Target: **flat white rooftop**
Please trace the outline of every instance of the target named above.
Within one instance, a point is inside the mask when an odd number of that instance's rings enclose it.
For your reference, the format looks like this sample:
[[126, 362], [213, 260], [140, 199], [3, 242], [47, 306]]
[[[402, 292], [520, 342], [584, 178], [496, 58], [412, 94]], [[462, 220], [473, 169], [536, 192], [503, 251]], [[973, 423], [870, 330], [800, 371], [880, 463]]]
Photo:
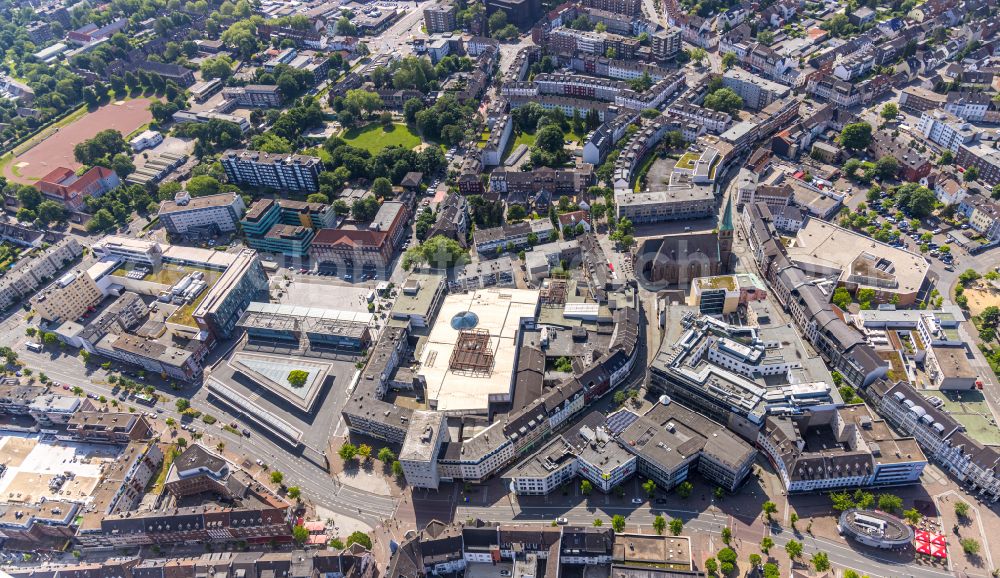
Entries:
[[[505, 401], [510, 399], [514, 369], [516, 364], [518, 330], [522, 320], [535, 318], [540, 294], [535, 290], [505, 289], [485, 289], [465, 294], [452, 294], [445, 297], [436, 321], [419, 356], [420, 366], [418, 372], [426, 381], [426, 394], [432, 408], [454, 415], [487, 413], [490, 399]], [[489, 334], [489, 346], [494, 358], [492, 368], [487, 372], [452, 371], [449, 365], [462, 329], [488, 330]]]

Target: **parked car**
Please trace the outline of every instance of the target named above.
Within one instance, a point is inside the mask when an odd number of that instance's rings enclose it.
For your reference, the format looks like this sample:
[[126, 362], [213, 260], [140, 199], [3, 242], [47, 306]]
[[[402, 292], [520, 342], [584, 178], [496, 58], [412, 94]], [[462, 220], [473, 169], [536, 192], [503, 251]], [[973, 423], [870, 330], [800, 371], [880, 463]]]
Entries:
[[637, 498], [633, 498], [631, 501], [632, 504], [643, 504], [644, 502], [644, 500]]
[[568, 523], [568, 519], [564, 517], [559, 517], [556, 521], [558, 525], [567, 525]]

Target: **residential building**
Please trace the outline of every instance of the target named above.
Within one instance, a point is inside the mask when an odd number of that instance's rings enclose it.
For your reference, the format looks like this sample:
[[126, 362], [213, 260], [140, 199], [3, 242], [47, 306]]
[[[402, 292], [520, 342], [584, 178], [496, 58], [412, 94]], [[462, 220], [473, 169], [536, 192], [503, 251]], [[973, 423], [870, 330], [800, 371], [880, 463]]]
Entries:
[[876, 382], [861, 392], [867, 400], [887, 422], [906, 435], [912, 435], [920, 445], [924, 453], [943, 469], [956, 477], [968, 491], [975, 493], [993, 502], [1000, 498], [1000, 454], [996, 449], [982, 444], [965, 433], [965, 427], [949, 414], [935, 406], [929, 399], [921, 395], [911, 386], [905, 382], [891, 383], [885, 380]]
[[918, 150], [913, 141], [906, 140], [901, 137], [894, 137], [891, 133], [884, 131], [878, 131], [873, 136], [869, 149], [876, 159], [885, 156], [890, 156], [896, 159], [899, 164], [898, 174], [901, 179], [912, 182], [917, 182], [928, 175], [931, 169], [931, 164], [926, 155]]
[[735, 68], [731, 68], [723, 74], [723, 86], [731, 89], [743, 99], [744, 106], [751, 110], [761, 110], [773, 102], [787, 96], [790, 92], [790, 88], [786, 86], [766, 79], [752, 73]]
[[901, 91], [899, 101], [900, 107], [913, 112], [920, 112], [942, 108], [947, 102], [947, 96], [921, 87], [911, 86], [905, 88]]
[[82, 175], [77, 176], [75, 171], [61, 166], [52, 170], [35, 183], [35, 187], [45, 196], [61, 203], [68, 209], [72, 211], [77, 211], [83, 208], [86, 197], [99, 197], [111, 190], [120, 186], [121, 182], [118, 175], [113, 170], [99, 166], [94, 166]]
[[223, 193], [193, 198], [185, 191], [180, 191], [173, 200], [161, 201], [158, 213], [159, 220], [170, 235], [184, 236], [193, 235], [208, 237], [223, 233], [230, 233], [237, 230], [242, 216], [246, 209], [241, 195], [236, 193]]
[[701, 185], [689, 182], [682, 183], [678, 182], [649, 192], [615, 191], [616, 218], [629, 218], [634, 223], [651, 223], [672, 220], [684, 220], [708, 217], [714, 214], [716, 210], [715, 194], [712, 185]]
[[916, 129], [927, 138], [934, 143], [953, 153], [957, 153], [960, 146], [971, 142], [977, 138], [978, 132], [972, 125], [964, 121], [950, 112], [939, 110], [923, 112], [917, 125]]
[[414, 411], [411, 417], [406, 438], [400, 451], [399, 458], [408, 485], [418, 488], [438, 489], [440, 481], [437, 462], [442, 443], [448, 441], [448, 431], [444, 414], [436, 411]]
[[927, 461], [915, 439], [895, 436], [885, 422], [874, 417], [864, 404], [854, 404], [826, 412], [807, 412], [801, 415], [788, 415], [768, 416], [756, 442], [774, 467], [788, 493], [839, 490], [861, 487], [905, 485], [917, 483]]
[[507, 224], [497, 227], [486, 229], [478, 229], [473, 234], [474, 243], [478, 252], [484, 255], [495, 254], [498, 250], [502, 251], [510, 247], [517, 249], [526, 246], [529, 242], [529, 236], [534, 235], [538, 240], [543, 241], [549, 238], [555, 229], [548, 217], [534, 220], [512, 224]]
[[20, 300], [34, 294], [38, 288], [53, 279], [62, 269], [82, 255], [83, 247], [74, 237], [66, 237], [50, 247], [43, 249], [39, 248], [21, 256], [0, 278], [0, 309], [8, 309]]
[[319, 158], [299, 155], [273, 155], [269, 153], [245, 150], [231, 150], [225, 152], [221, 158], [222, 165], [230, 182], [245, 185], [300, 192], [315, 192], [319, 190], [318, 176], [323, 164]]
[[434, 34], [450, 32], [456, 29], [456, 15], [458, 10], [455, 5], [449, 3], [447, 4], [437, 4], [424, 8], [423, 12], [425, 28], [428, 34]]
[[976, 167], [979, 173], [979, 179], [991, 187], [1000, 184], [1000, 151], [983, 144], [960, 145], [958, 152], [955, 156], [955, 164], [966, 169]]
[[32, 298], [32, 306], [40, 318], [47, 322], [54, 323], [77, 320], [100, 303], [104, 296], [102, 292], [94, 281], [86, 272], [76, 271], [65, 274]]
[[943, 107], [945, 111], [958, 117], [965, 121], [974, 122], [982, 122], [991, 106], [990, 93], [981, 92], [951, 91], [946, 94], [946, 101]]
[[679, 29], [675, 28], [664, 28], [651, 35], [651, 47], [654, 58], [661, 61], [674, 58], [681, 49], [681, 33]]
[[147, 439], [153, 435], [153, 430], [144, 415], [132, 413], [118, 413], [104, 412], [96, 411], [78, 411], [69, 420], [66, 426], [68, 432], [78, 441], [90, 443], [127, 444], [128, 443]]
[[277, 86], [273, 85], [249, 85], [242, 87], [225, 87], [222, 92], [224, 99], [234, 101], [239, 107], [267, 108], [280, 107], [283, 101], [282, 96]]
[[964, 197], [958, 207], [958, 211], [966, 217], [971, 228], [982, 235], [987, 239], [994, 242], [1000, 239], [1000, 206], [993, 200], [982, 195], [975, 194]]

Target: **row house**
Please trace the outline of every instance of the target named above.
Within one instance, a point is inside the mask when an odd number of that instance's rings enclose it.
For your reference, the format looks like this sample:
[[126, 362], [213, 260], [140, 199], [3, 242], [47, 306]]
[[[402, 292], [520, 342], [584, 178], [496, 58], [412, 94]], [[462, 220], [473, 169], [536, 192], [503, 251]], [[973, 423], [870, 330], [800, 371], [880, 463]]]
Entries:
[[709, 132], [716, 134], [720, 134], [726, 131], [732, 123], [732, 118], [729, 114], [682, 101], [678, 99], [667, 107], [665, 112], [669, 115], [675, 116], [704, 127]]

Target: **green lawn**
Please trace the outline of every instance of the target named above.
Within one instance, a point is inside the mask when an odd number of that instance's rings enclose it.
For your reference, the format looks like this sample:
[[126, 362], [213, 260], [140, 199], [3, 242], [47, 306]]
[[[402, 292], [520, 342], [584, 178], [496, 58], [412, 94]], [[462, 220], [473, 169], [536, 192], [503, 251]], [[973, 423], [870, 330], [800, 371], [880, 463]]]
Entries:
[[386, 130], [380, 123], [373, 123], [366, 126], [349, 130], [341, 135], [347, 144], [367, 150], [373, 154], [388, 146], [396, 145], [411, 149], [422, 143], [420, 137], [404, 124], [395, 123]]

